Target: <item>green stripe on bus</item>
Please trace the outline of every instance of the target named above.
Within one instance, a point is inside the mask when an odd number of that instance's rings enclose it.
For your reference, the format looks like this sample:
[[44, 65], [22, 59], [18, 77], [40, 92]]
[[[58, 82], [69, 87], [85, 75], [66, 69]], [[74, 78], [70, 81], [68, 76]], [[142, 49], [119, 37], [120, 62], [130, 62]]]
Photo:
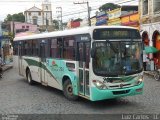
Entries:
[[59, 85], [58, 79], [57, 81], [53, 74], [49, 71], [45, 65], [40, 62], [37, 61], [32, 59], [24, 59], [28, 64], [30, 66], [36, 66], [41, 68], [47, 71], [47, 73], [51, 75], [57, 82]]

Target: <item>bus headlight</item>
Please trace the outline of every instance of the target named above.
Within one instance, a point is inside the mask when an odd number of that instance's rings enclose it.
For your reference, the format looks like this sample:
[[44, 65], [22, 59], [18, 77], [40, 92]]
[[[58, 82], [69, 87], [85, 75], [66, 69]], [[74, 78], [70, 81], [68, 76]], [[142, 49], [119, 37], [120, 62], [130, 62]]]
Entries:
[[139, 75], [137, 81], [136, 80], [136, 85], [138, 85], [142, 83], [143, 81], [143, 75]]
[[97, 88], [102, 90], [107, 89], [107, 87], [103, 82], [96, 80], [94, 80], [92, 81]]

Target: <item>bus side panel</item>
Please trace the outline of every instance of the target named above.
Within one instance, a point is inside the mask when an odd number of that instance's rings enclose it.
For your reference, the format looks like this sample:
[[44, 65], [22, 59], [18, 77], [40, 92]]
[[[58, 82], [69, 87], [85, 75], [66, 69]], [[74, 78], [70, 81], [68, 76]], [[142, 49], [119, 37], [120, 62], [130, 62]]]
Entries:
[[[69, 70], [66, 66], [66, 62], [68, 62], [68, 61], [56, 59], [49, 59], [45, 60], [47, 61], [47, 69], [49, 74], [48, 75], [48, 85], [56, 88], [62, 90], [63, 88], [63, 84], [62, 79], [63, 81], [64, 76], [69, 78], [71, 80], [72, 84], [74, 87], [73, 86], [74, 92], [74, 94], [78, 95], [77, 88], [78, 88], [76, 76], [76, 71], [69, 71]], [[71, 63], [75, 64], [77, 62], [73, 61]]]
[[[49, 86], [62, 90], [62, 88], [63, 88], [59, 78], [59, 74], [61, 74], [61, 73], [58, 68], [54, 63], [53, 61], [55, 61], [51, 58], [47, 58], [46, 61], [46, 67], [45, 72], [48, 86]], [[61, 60], [58, 60], [58, 64], [59, 62]]]
[[22, 57], [24, 58], [23, 63], [23, 69], [24, 67], [23, 75], [26, 76], [26, 72], [27, 66], [29, 68], [32, 76], [32, 79], [37, 82], [41, 82], [40, 79], [40, 71], [39, 62], [39, 58], [37, 57]]
[[51, 75], [46, 71], [46, 76], [48, 84], [48, 86], [61, 90], [63, 89], [62, 86], [59, 81], [58, 81]]
[[[73, 93], [74, 95], [78, 95], [78, 91], [79, 93], [78, 88], [78, 78], [77, 74], [78, 76], [77, 71], [77, 65], [76, 61], [69, 61], [65, 60], [67, 61], [63, 60], [62, 59], [60, 66], [61, 64], [61, 68], [63, 68], [62, 74], [60, 79], [63, 80], [63, 77], [66, 76], [71, 80], [72, 85], [73, 89]], [[71, 66], [67, 66], [67, 64], [70, 64]], [[74, 64], [74, 68], [72, 65]]]

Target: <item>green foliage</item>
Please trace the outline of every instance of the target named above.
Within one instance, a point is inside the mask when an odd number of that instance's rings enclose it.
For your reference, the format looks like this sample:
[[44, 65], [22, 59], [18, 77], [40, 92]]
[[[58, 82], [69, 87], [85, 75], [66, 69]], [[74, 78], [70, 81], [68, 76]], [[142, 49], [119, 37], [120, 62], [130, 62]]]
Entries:
[[80, 18], [78, 18], [74, 20], [75, 22], [82, 21], [84, 20]]
[[122, 6], [112, 3], [107, 3], [105, 4], [100, 7], [99, 8], [100, 11], [104, 11], [109, 10], [107, 11], [111, 10], [116, 9], [121, 7]]
[[4, 21], [12, 21], [21, 22], [25, 22], [25, 17], [22, 12], [21, 13], [10, 15], [12, 14], [8, 14]]
[[54, 29], [59, 29], [59, 24], [58, 20], [53, 20]]

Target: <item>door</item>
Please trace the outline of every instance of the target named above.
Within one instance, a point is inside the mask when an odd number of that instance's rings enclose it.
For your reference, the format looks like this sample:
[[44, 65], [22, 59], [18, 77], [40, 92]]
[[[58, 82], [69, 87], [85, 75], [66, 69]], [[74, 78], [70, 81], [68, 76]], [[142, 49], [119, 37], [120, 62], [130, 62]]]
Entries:
[[89, 91], [89, 70], [90, 54], [90, 42], [79, 42], [78, 45], [78, 64], [79, 80], [79, 92], [80, 94], [85, 96], [89, 96], [90, 92]]
[[23, 75], [23, 71], [22, 60], [22, 55], [23, 47], [21, 41], [18, 45], [18, 63], [19, 71], [19, 75]]
[[46, 72], [46, 52], [47, 48], [46, 43], [43, 39], [42, 42], [40, 44], [40, 64], [39, 62], [40, 66], [39, 64], [40, 68], [40, 79], [42, 84], [47, 85], [47, 79], [46, 75], [47, 77]]

